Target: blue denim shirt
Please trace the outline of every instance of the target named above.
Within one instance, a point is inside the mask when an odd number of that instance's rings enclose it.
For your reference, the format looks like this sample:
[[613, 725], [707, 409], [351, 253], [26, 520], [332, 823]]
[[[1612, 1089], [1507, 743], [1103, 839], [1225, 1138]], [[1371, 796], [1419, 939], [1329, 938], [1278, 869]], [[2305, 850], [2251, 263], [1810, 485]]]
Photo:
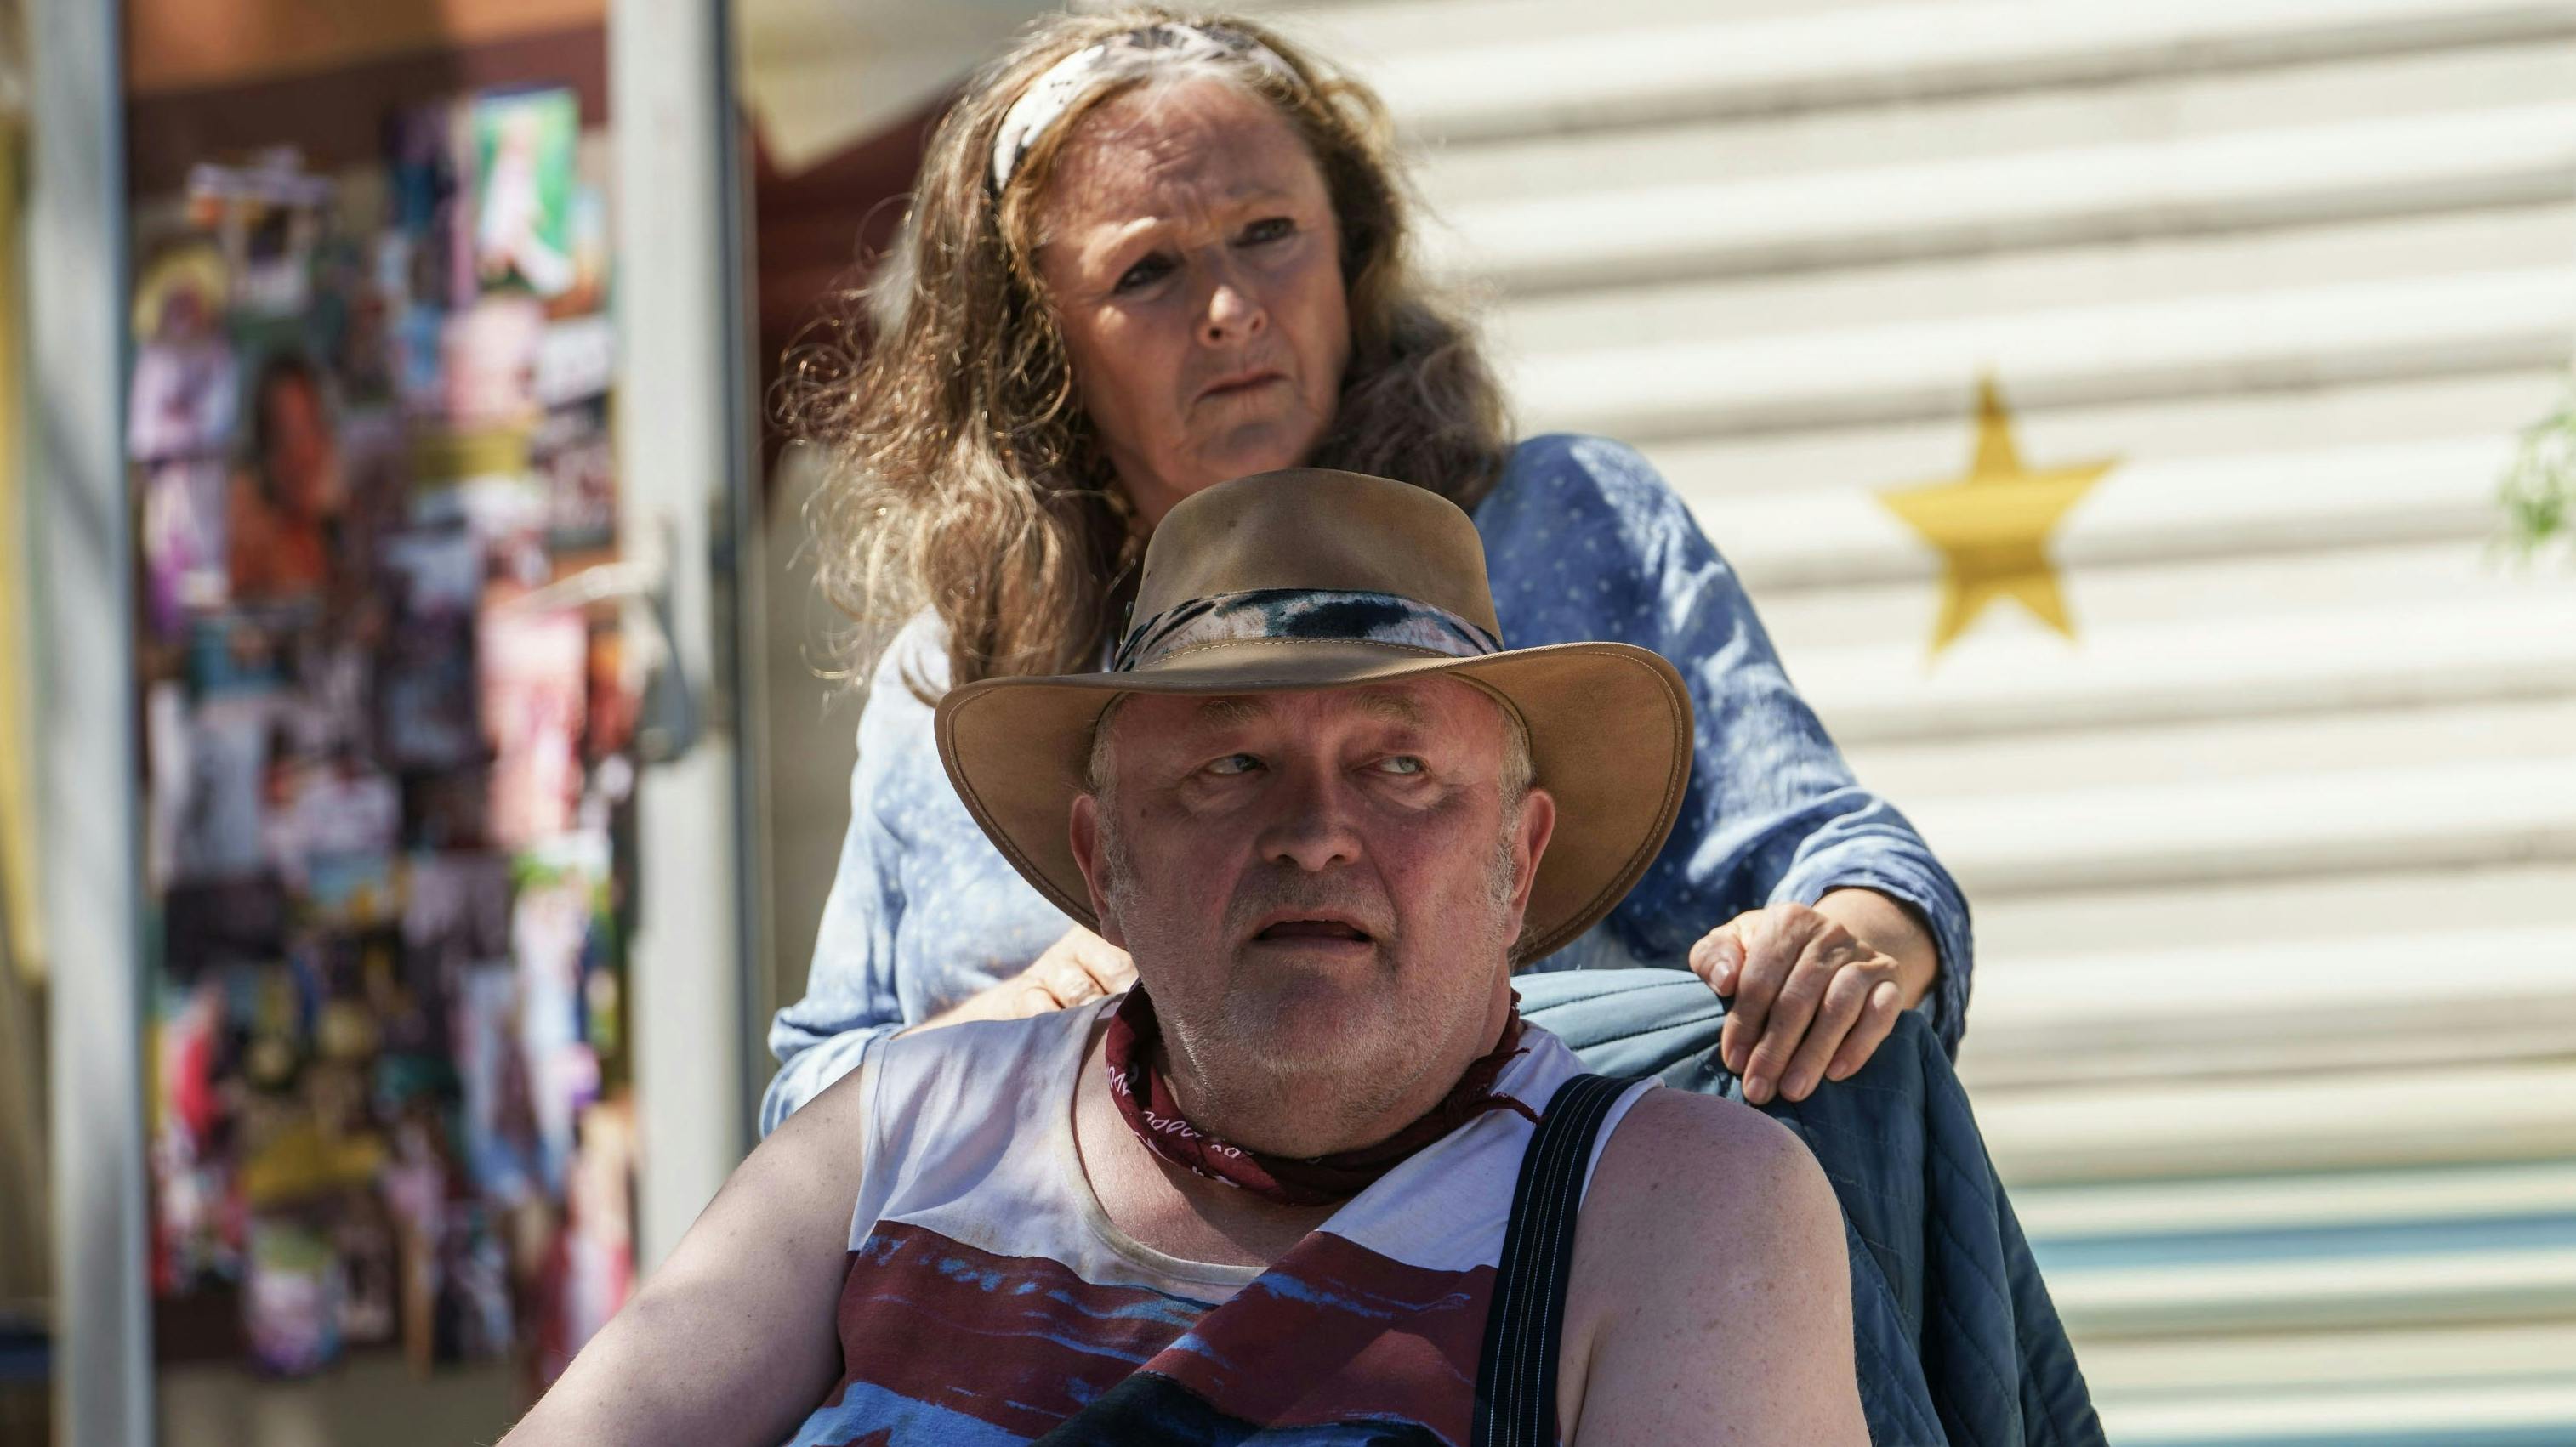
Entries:
[[[1584, 936], [1524, 970], [1681, 965], [1699, 936], [1750, 908], [1788, 901], [1811, 903], [1835, 887], [1866, 886], [1911, 905], [1928, 924], [1942, 964], [1927, 1010], [1938, 1036], [1953, 1051], [1963, 1026], [1971, 973], [1970, 916], [1957, 886], [1898, 810], [1858, 785], [1817, 718], [1791, 685], [1741, 585], [1679, 498], [1637, 451], [1608, 439], [1553, 434], [1520, 443], [1495, 488], [1475, 511], [1504, 640], [1511, 648], [1587, 640], [1628, 642], [1660, 652], [1682, 672], [1696, 712], [1695, 762], [1678, 820], [1661, 854], [1618, 908]], [[805, 998], [775, 1016], [769, 1044], [783, 1064], [763, 1100], [763, 1132], [857, 1064], [870, 1043], [1023, 969], [1069, 928], [1069, 920], [1020, 878], [977, 828], [946, 779], [933, 743], [932, 714], [903, 683], [907, 671], [937, 686], [945, 681], [944, 635], [928, 615], [904, 629], [879, 664], [859, 727], [851, 822], [819, 931]]]

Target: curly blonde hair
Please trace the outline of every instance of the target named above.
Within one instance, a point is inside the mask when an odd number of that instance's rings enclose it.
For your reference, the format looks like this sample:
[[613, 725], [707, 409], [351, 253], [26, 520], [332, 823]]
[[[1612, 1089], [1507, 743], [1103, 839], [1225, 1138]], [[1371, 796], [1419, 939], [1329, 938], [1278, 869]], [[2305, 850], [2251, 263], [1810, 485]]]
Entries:
[[[1067, 350], [1032, 261], [1038, 209], [1063, 141], [1091, 108], [1144, 85], [1215, 73], [1270, 102], [1306, 142], [1322, 173], [1337, 219], [1352, 343], [1334, 418], [1309, 463], [1408, 480], [1471, 508], [1498, 478], [1510, 444], [1502, 394], [1462, 313], [1427, 288], [1409, 258], [1408, 204], [1383, 103], [1368, 89], [1251, 22], [1150, 6], [1048, 18], [973, 78], [934, 131], [899, 234], [868, 285], [845, 294], [838, 315], [790, 352], [783, 386], [791, 431], [818, 451], [830, 469], [812, 510], [824, 595], [875, 635], [928, 607], [946, 624], [951, 685], [992, 677], [1074, 672], [1094, 668], [1132, 586], [1143, 539], [1078, 399]], [[1240, 59], [1110, 76], [1035, 140], [997, 196], [989, 178], [994, 140], [1013, 101], [1056, 62], [1099, 41], [1160, 22], [1230, 29], [1264, 43], [1295, 72], [1294, 80]], [[917, 676], [906, 683], [927, 700], [932, 688]]]

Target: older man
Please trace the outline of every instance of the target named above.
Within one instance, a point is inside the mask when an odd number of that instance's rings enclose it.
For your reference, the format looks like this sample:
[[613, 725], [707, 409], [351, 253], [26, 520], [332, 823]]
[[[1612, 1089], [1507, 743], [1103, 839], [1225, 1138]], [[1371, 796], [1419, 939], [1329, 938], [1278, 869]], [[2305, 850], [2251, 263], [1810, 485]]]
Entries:
[[1107, 674], [987, 681], [951, 693], [937, 718], [943, 761], [976, 819], [1032, 884], [1135, 958], [1138, 986], [1097, 1007], [903, 1037], [789, 1121], [748, 1160], [661, 1270], [512, 1436], [510, 1442], [1244, 1442], [1863, 1443], [1839, 1212], [1816, 1164], [1780, 1127], [1730, 1101], [1592, 1079], [1552, 1035], [1519, 1022], [1508, 969], [1516, 951], [1545, 952], [1601, 917], [1652, 858], [1671, 822], [1690, 754], [1686, 696], [1662, 659], [1618, 644], [1503, 650], [1472, 523], [1446, 500], [1385, 480], [1301, 470], [1222, 484], [1176, 506], [1151, 541], [1132, 628]]

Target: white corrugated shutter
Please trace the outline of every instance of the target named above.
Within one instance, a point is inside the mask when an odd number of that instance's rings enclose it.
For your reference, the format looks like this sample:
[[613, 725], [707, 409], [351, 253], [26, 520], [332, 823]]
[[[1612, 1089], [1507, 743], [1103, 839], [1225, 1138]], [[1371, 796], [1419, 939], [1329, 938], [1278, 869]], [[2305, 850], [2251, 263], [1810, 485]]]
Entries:
[[[1904, 806], [1965, 883], [1977, 914], [1977, 989], [1963, 1071], [2118, 1443], [2559, 1443], [2576, 1441], [2576, 574], [2521, 571], [2495, 550], [2494, 487], [2517, 432], [2558, 400], [2576, 327], [2576, 4], [2510, 0], [1933, 0], [1869, 5], [1761, 0], [1425, 0], [1263, 7], [1379, 83], [1417, 147], [1443, 266], [1495, 285], [1493, 320], [1526, 428], [1606, 431], [1644, 446], [1744, 574], [1794, 675], [1868, 782]], [[2112, 463], [2047, 539], [2074, 635], [2063, 638], [2007, 597], [1933, 658], [1943, 559], [1879, 495], [1967, 469], [1978, 378], [1995, 380], [2029, 469]]]

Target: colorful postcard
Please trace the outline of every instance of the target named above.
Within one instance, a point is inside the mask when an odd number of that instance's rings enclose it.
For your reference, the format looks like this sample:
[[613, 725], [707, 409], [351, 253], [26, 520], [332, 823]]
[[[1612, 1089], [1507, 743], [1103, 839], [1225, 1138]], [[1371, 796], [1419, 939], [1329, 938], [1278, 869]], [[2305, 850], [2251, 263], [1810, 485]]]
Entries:
[[190, 238], [161, 248], [139, 270], [134, 285], [134, 299], [130, 322], [132, 338], [137, 344], [186, 340], [215, 334], [232, 292], [230, 278], [220, 249], [203, 239]]
[[478, 686], [484, 732], [494, 754], [490, 825], [496, 844], [515, 850], [572, 829], [584, 774], [578, 743], [584, 726], [588, 631], [581, 613], [567, 610], [529, 610], [504, 605], [487, 610], [480, 620], [476, 645]]
[[575, 187], [570, 229], [574, 281], [571, 289], [552, 301], [555, 314], [568, 315], [605, 309], [611, 275], [608, 208], [604, 189], [586, 180]]
[[138, 346], [129, 390], [127, 440], [129, 454], [139, 462], [220, 458], [232, 444], [239, 403], [237, 362], [230, 342], [213, 330], [210, 320], [196, 319], [193, 292], [172, 297], [164, 308], [164, 334]]
[[261, 153], [246, 165], [228, 166], [202, 163], [192, 168], [187, 181], [188, 219], [197, 229], [215, 232], [232, 284], [231, 304], [239, 310], [275, 316], [302, 312], [311, 296], [310, 262], [332, 195], [331, 182], [305, 170], [300, 155], [290, 147]]
[[239, 878], [263, 873], [267, 864], [264, 823], [266, 814], [265, 784], [270, 755], [273, 713], [269, 697], [254, 695], [213, 700], [196, 709], [188, 719], [184, 753], [178, 762], [181, 801], [173, 819], [171, 874], [173, 884]]
[[232, 595], [245, 601], [298, 599], [317, 594], [332, 571], [332, 533], [347, 501], [337, 432], [324, 374], [310, 356], [295, 348], [272, 351], [260, 364], [242, 402], [251, 455], [228, 500], [227, 535]]
[[461, 106], [441, 104], [405, 111], [389, 118], [387, 132], [390, 245], [379, 254], [380, 284], [410, 301], [412, 313], [436, 313], [469, 304], [477, 290], [468, 225], [470, 210], [464, 184], [466, 157], [461, 135], [466, 113]]
[[290, 757], [300, 761], [345, 764], [369, 755], [373, 749], [374, 721], [371, 704], [375, 662], [372, 650], [358, 644], [307, 637], [292, 667], [294, 685], [283, 697], [279, 713], [282, 746]]
[[472, 115], [475, 163], [474, 252], [478, 274], [487, 288], [518, 285], [545, 299], [570, 291], [577, 279], [572, 225], [580, 117], [577, 97], [572, 91], [558, 89], [487, 96], [474, 101]]
[[604, 907], [609, 847], [604, 833], [587, 831], [553, 838], [521, 858], [515, 870], [520, 885], [512, 912], [511, 943], [521, 988], [520, 1043], [531, 1085], [541, 1173], [550, 1196], [560, 1198], [574, 1147], [574, 1125], [580, 1111], [596, 1099], [600, 1086], [600, 1060], [587, 1038], [585, 978], [599, 948], [598, 926]]
[[541, 1179], [539, 1134], [535, 1117], [535, 1091], [520, 1044], [522, 995], [518, 969], [506, 962], [474, 966], [463, 973], [455, 999], [456, 1065], [463, 1092], [463, 1139], [467, 1172], [484, 1198], [497, 1202], [515, 1202], [538, 1194]]
[[476, 681], [472, 621], [462, 616], [399, 617], [387, 640], [377, 691], [380, 736], [388, 764], [403, 771], [444, 771], [476, 764], [486, 756], [476, 705]]
[[604, 548], [614, 543], [617, 519], [615, 467], [605, 399], [595, 399], [550, 410], [531, 439], [531, 461], [546, 483], [548, 511], [546, 535], [547, 546], [559, 552]]
[[540, 1281], [536, 1328], [539, 1379], [550, 1383], [632, 1295], [635, 1282], [632, 1209], [635, 1133], [631, 1103], [623, 1099], [595, 1104], [582, 1112], [579, 1123], [580, 1145], [568, 1188], [564, 1228], [557, 1234]]
[[439, 1292], [435, 1310], [438, 1360], [445, 1361], [483, 1360], [507, 1355], [518, 1342], [508, 1255], [498, 1229], [498, 1213], [482, 1203], [467, 1203], [449, 1214], [438, 1258]]
[[194, 695], [208, 700], [241, 696], [273, 697], [286, 681], [287, 647], [299, 617], [291, 612], [239, 610], [189, 620], [187, 674]]
[[451, 974], [506, 958], [509, 947], [512, 886], [509, 862], [499, 855], [475, 852], [419, 853], [411, 858], [401, 929], [406, 956]]
[[313, 889], [312, 868], [317, 861], [328, 859], [373, 859], [376, 877], [383, 878], [386, 858], [398, 845], [401, 823], [399, 790], [393, 778], [347, 761], [304, 764], [283, 769], [270, 790], [272, 802], [263, 828], [268, 853], [280, 876], [298, 888]]
[[400, 1282], [396, 1225], [381, 1198], [372, 1190], [352, 1192], [331, 1228], [332, 1244], [340, 1259], [344, 1287], [339, 1326], [343, 1338], [352, 1345], [375, 1345], [394, 1341], [398, 1335]]
[[146, 584], [146, 613], [155, 632], [167, 639], [181, 634], [190, 615], [223, 608], [231, 598], [227, 528], [229, 471], [220, 459], [160, 461], [145, 469], [139, 519]]
[[505, 293], [485, 296], [466, 309], [446, 316], [441, 337], [442, 414], [448, 426], [460, 432], [527, 427], [537, 416], [536, 365], [546, 323], [543, 305], [527, 295]]
[[388, 537], [383, 545], [383, 563], [394, 584], [401, 617], [409, 623], [438, 618], [464, 618], [475, 610], [484, 582], [484, 558], [475, 538], [461, 526], [408, 531]]
[[338, 853], [313, 856], [305, 862], [304, 893], [316, 922], [339, 928], [371, 929], [392, 919], [399, 904], [398, 886], [392, 859], [386, 854]]
[[164, 990], [154, 1033], [156, 1099], [152, 1103], [150, 1145], [154, 1182], [154, 1286], [162, 1294], [182, 1290], [203, 1279], [239, 1276], [242, 1224], [233, 1209], [229, 1163], [218, 1135], [226, 1120], [222, 1073], [228, 1061], [223, 994], [210, 980], [192, 984]]
[[249, 1269], [243, 1290], [243, 1320], [254, 1363], [268, 1373], [284, 1376], [310, 1375], [336, 1362], [343, 1350], [342, 1319], [345, 1282], [341, 1260], [326, 1236], [297, 1221], [262, 1219], [252, 1226]]

